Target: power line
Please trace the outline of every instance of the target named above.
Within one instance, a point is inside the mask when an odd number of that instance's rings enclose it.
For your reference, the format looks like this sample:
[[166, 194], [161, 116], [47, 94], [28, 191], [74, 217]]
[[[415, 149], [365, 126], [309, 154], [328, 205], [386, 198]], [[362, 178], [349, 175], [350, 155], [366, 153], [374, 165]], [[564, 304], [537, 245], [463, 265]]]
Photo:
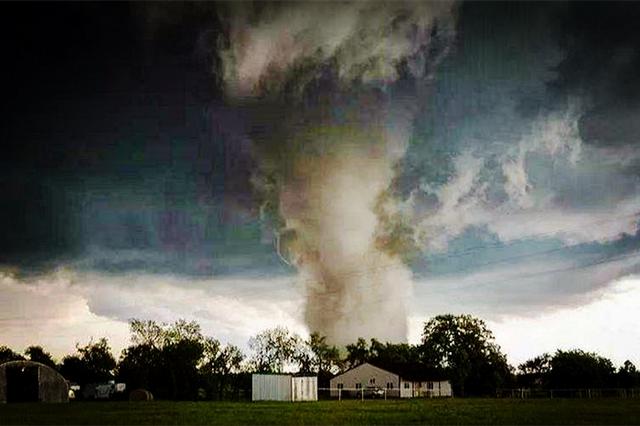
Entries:
[[454, 287], [452, 288], [457, 290], [472, 287], [480, 287], [492, 284], [510, 281], [515, 279], [522, 280], [533, 278], [539, 276], [541, 276], [589, 268], [603, 264], [615, 262], [622, 260], [640, 257], [640, 251], [635, 251], [635, 252], [622, 255], [614, 256], [587, 263], [567, 267], [529, 273], [527, 274], [518, 274], [512, 277], [510, 277], [494, 280], [477, 283], [471, 283], [467, 285]]
[[[535, 239], [542, 239], [540, 238], [555, 236], [559, 234], [573, 230], [580, 227], [586, 227], [606, 223], [612, 223], [627, 218], [640, 216], [640, 212], [635, 212], [629, 214], [614, 216], [587, 222], [581, 223], [579, 227], [534, 234], [527, 235], [526, 238]], [[458, 257], [472, 253], [479, 250], [491, 248], [508, 248], [509, 244], [502, 241], [498, 242], [468, 247], [464, 249], [456, 251], [443, 253], [442, 255], [435, 254], [433, 255], [442, 258], [447, 258]], [[339, 241], [336, 237], [329, 240], [330, 241], [335, 242]], [[285, 262], [288, 266], [292, 266], [289, 263]], [[345, 230], [348, 231], [349, 227]]]
[[[582, 243], [564, 246], [533, 253], [529, 253], [497, 259], [493, 261], [473, 265], [473, 268], [482, 267], [489, 266], [514, 260], [518, 260], [564, 251], [582, 245]], [[373, 271], [398, 268], [401, 269], [407, 267], [398, 260], [397, 262], [383, 264], [377, 267], [365, 269], [358, 269], [336, 274], [339, 276], [347, 276], [368, 274]], [[441, 257], [447, 259], [456, 258], [464, 256], [472, 252], [482, 248], [488, 248], [492, 245], [467, 248], [462, 251], [450, 253]], [[592, 224], [611, 222], [615, 220], [607, 219], [591, 222], [582, 226], [594, 225]], [[619, 216], [616, 220], [622, 218], [636, 216], [639, 214], [637, 213], [627, 215]], [[307, 280], [306, 283], [311, 284], [319, 284], [320, 280]], [[540, 235], [553, 235], [558, 233], [553, 231], [553, 233], [537, 234]], [[457, 271], [467, 271], [473, 269], [471, 268], [465, 268]], [[505, 246], [502, 243], [493, 245], [494, 246]]]
[[[496, 247], [505, 248], [509, 246], [503, 242], [497, 242], [484, 245], [473, 246], [459, 251], [450, 252], [442, 257], [456, 257], [460, 255], [465, 255], [477, 250]], [[580, 227], [590, 226], [603, 223], [609, 223], [630, 217], [639, 216], [640, 212], [636, 212], [634, 213], [617, 216], [610, 218], [602, 219], [581, 224]], [[548, 237], [557, 235], [562, 233], [562, 231], [549, 231], [549, 232], [527, 235], [527, 238], [536, 239], [543, 237]], [[577, 244], [573, 246], [579, 245]]]

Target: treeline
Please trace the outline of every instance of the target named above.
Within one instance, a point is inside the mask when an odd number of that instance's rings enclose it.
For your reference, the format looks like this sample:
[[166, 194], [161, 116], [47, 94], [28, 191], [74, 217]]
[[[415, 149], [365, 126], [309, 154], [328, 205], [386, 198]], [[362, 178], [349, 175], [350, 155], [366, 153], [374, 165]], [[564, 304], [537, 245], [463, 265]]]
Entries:
[[558, 350], [552, 355], [545, 353], [519, 365], [517, 372], [517, 382], [519, 387], [545, 389], [574, 389], [597, 388], [628, 388], [640, 387], [640, 373], [632, 362], [628, 360], [616, 370], [611, 360], [594, 353], [577, 350], [562, 351]]
[[452, 384], [455, 396], [492, 396], [500, 388], [518, 387], [537, 388], [571, 388], [640, 387], [640, 374], [629, 360], [616, 370], [611, 361], [596, 354], [578, 350], [558, 351], [554, 355], [544, 354], [522, 364], [516, 369], [510, 366], [491, 332], [483, 321], [468, 315], [442, 315], [425, 322], [421, 342], [417, 345], [383, 343], [375, 339], [359, 339], [343, 348], [329, 345], [324, 337], [316, 333], [304, 338], [281, 327], [263, 331], [249, 340], [250, 353], [246, 355], [236, 346], [223, 344], [215, 338], [204, 335], [199, 324], [182, 320], [169, 324], [137, 320], [130, 321], [131, 345], [123, 350], [116, 361], [105, 338], [76, 346], [76, 353], [66, 356], [58, 364], [41, 346], [29, 346], [22, 355], [0, 345], [0, 363], [16, 359], [30, 359], [56, 368], [65, 378], [82, 386], [112, 380], [126, 383], [129, 389], [143, 388], [152, 392], [156, 398], [183, 400], [208, 399], [237, 399], [248, 396], [253, 372], [272, 373], [289, 372], [318, 375], [320, 387], [328, 387], [330, 378], [365, 361], [407, 377], [447, 378]]

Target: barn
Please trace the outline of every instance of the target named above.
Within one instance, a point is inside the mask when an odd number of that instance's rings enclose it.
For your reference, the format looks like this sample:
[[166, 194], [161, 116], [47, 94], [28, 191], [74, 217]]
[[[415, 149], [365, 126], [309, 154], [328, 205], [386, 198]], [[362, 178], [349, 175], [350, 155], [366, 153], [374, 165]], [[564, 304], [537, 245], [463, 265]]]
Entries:
[[44, 402], [55, 403], [68, 402], [69, 390], [67, 382], [62, 375], [50, 367], [43, 364], [31, 361], [11, 361], [0, 365], [0, 403], [13, 402]]
[[363, 363], [337, 376], [330, 380], [331, 396], [336, 397], [351, 394], [376, 395], [381, 394], [385, 396], [405, 398], [418, 397], [439, 397], [452, 396], [451, 386], [449, 380], [444, 380], [434, 373], [429, 378], [414, 374], [411, 369], [404, 368], [402, 372], [397, 373], [391, 372], [368, 363]]
[[286, 374], [252, 374], [252, 401], [317, 401], [317, 377], [298, 377]]

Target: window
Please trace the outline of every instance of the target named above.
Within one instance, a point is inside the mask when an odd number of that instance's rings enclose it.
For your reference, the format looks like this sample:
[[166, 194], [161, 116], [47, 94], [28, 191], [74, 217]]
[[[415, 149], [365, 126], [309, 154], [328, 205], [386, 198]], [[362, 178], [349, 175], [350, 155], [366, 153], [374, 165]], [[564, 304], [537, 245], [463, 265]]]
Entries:
[[370, 386], [371, 385], [375, 385], [375, 378], [371, 378], [369, 381]]
[[427, 389], [432, 390], [434, 388], [433, 383], [434, 382], [428, 382], [427, 385]]
[[337, 388], [339, 389], [343, 389], [343, 385], [344, 387], [343, 383], [337, 383]]
[[386, 384], [386, 388], [388, 389], [392, 389], [394, 388], [393, 383], [394, 382], [387, 382]]
[[355, 385], [355, 389], [360, 389], [362, 388], [362, 384], [360, 383], [356, 383]]
[[407, 389], [411, 388], [410, 387], [410, 383], [409, 382], [405, 382], [404, 384], [404, 388]]

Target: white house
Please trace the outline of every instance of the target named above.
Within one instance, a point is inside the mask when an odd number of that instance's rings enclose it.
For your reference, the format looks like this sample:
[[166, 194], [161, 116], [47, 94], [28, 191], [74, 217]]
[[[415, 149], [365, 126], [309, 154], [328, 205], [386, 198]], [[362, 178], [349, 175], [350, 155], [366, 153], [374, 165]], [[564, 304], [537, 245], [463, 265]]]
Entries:
[[399, 375], [380, 368], [368, 363], [363, 363], [335, 377], [330, 380], [331, 396], [337, 398], [343, 389], [346, 392], [358, 392], [362, 390], [386, 389], [389, 396], [399, 396], [400, 379]]
[[375, 366], [369, 363], [364, 363], [330, 379], [331, 397], [337, 397], [344, 392], [356, 393], [361, 392], [373, 392], [381, 390], [389, 397], [409, 398], [414, 397], [451, 397], [452, 393], [450, 382], [446, 380], [437, 380], [437, 376], [429, 379], [409, 373], [397, 374]]

